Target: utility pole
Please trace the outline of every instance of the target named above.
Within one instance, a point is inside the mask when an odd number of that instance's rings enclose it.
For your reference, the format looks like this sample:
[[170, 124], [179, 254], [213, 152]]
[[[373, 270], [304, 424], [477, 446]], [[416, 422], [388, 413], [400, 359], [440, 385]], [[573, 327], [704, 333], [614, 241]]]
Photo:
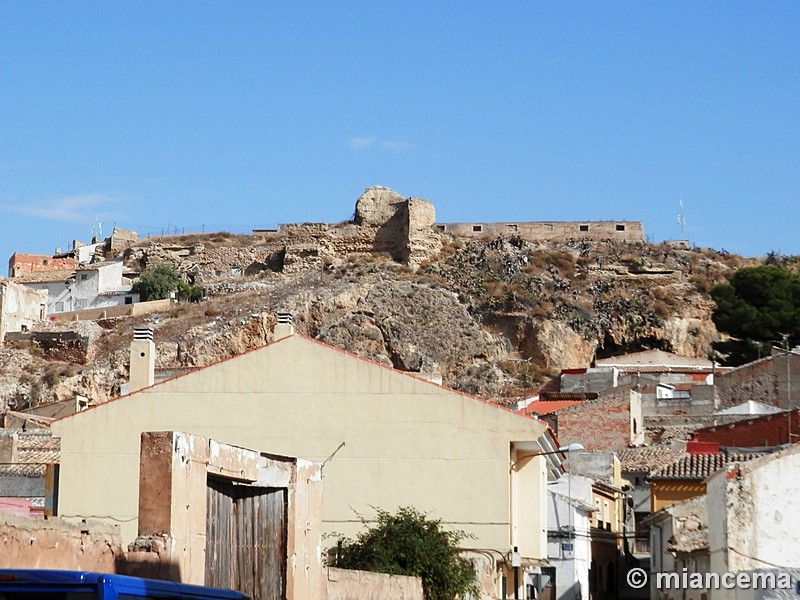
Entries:
[[792, 409], [791, 372], [791, 356], [788, 338], [788, 334], [784, 333], [780, 334], [783, 340], [786, 364], [787, 394], [787, 407], [788, 411], [787, 428], [787, 434], [788, 442], [791, 446], [792, 440]]

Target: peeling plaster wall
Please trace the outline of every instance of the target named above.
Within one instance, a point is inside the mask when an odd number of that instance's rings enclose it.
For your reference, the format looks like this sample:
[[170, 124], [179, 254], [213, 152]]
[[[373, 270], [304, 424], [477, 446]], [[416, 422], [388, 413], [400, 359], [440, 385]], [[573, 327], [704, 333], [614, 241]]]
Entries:
[[800, 490], [797, 474], [800, 470], [800, 448], [792, 448], [787, 454], [767, 457], [759, 460], [757, 465], [742, 464], [727, 481], [728, 545], [731, 549], [728, 556], [728, 569], [734, 571], [749, 570], [764, 567], [764, 561], [777, 565], [800, 566], [800, 546], [797, 542], [797, 536], [800, 531], [800, 515], [797, 510], [797, 500]]
[[139, 537], [130, 547], [140, 554], [131, 554], [132, 560], [170, 567], [176, 580], [202, 585], [205, 579], [206, 523], [207, 519], [206, 492], [208, 474], [262, 487], [288, 488], [287, 517], [287, 555], [286, 600], [309, 600], [323, 597], [324, 587], [322, 572], [322, 481], [320, 465], [306, 460], [269, 455], [180, 432], [148, 432], [141, 435], [139, 510]]
[[333, 568], [327, 568], [327, 600], [424, 600], [422, 582], [419, 577], [415, 577]]
[[22, 331], [23, 327], [30, 329], [34, 323], [46, 318], [47, 292], [30, 288], [10, 281], [3, 281], [0, 285], [0, 344], [4, 343], [5, 333]]
[[709, 538], [712, 571], [716, 573], [746, 571], [777, 566], [793, 567], [800, 564], [800, 546], [797, 542], [797, 533], [800, 529], [800, 514], [797, 510], [797, 498], [800, 493], [800, 479], [796, 476], [800, 469], [800, 445], [784, 451], [744, 463], [733, 464], [708, 479]]
[[70, 523], [59, 519], [52, 519], [45, 521], [2, 513], [0, 517], [0, 568], [61, 569], [95, 571], [111, 573], [116, 572], [118, 560], [123, 554], [118, 527], [94, 523], [90, 525]]

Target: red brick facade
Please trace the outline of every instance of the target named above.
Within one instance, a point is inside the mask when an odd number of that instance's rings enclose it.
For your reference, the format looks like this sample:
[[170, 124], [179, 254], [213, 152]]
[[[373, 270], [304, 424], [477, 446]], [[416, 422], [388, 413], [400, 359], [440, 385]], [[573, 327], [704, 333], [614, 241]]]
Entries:
[[77, 264], [75, 258], [54, 258], [48, 255], [39, 255], [16, 253], [9, 260], [8, 277], [14, 277], [28, 273], [32, 273], [75, 269]]
[[[724, 447], [741, 447], [745, 448], [782, 445], [789, 442], [789, 422], [788, 413], [768, 415], [724, 425], [703, 428], [696, 431], [693, 437], [693, 441], [704, 442], [714, 442]], [[800, 409], [792, 411], [791, 428], [792, 443], [800, 440]]]
[[[626, 389], [624, 391], [609, 397], [583, 402], [562, 409], [554, 413], [556, 432], [560, 444], [564, 446], [574, 443], [581, 443], [587, 450], [608, 451], [620, 451], [630, 446], [632, 425], [631, 420], [630, 391]], [[642, 428], [644, 423], [636, 423], [635, 427]]]

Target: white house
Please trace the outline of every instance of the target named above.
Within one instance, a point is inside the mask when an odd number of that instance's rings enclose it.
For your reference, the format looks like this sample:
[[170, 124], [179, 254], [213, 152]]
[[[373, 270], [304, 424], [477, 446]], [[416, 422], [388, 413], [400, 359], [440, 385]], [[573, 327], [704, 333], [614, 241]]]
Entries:
[[579, 600], [589, 597], [589, 572], [591, 565], [591, 517], [594, 510], [592, 492], [593, 479], [576, 475], [564, 474], [557, 481], [548, 484], [548, 512], [547, 516], [548, 534], [548, 560], [555, 569], [555, 599], [560, 600]]
[[75, 271], [55, 271], [25, 274], [13, 280], [33, 289], [46, 290], [48, 294], [47, 313], [51, 314], [97, 308], [111, 307], [123, 304], [132, 304], [139, 301], [139, 295], [131, 292], [131, 282], [123, 276], [123, 262], [98, 262], [93, 264], [79, 265]]
[[85, 265], [81, 265], [76, 269], [74, 282], [71, 287], [73, 302], [73, 310], [81, 310], [91, 308], [102, 308], [138, 302], [138, 295], [131, 292], [131, 282], [123, 276], [123, 262], [101, 262]]
[[733, 463], [709, 477], [707, 481], [707, 496], [709, 520], [708, 536], [710, 556], [710, 572], [715, 573], [791, 573], [790, 588], [782, 587], [788, 582], [776, 580], [775, 589], [712, 589], [709, 596], [713, 600], [725, 598], [747, 600], [758, 598], [797, 597], [794, 586], [800, 569], [800, 546], [797, 542], [797, 533], [800, 529], [800, 514], [797, 510], [797, 498], [800, 491], [800, 445], [796, 444], [784, 450], [746, 462]]

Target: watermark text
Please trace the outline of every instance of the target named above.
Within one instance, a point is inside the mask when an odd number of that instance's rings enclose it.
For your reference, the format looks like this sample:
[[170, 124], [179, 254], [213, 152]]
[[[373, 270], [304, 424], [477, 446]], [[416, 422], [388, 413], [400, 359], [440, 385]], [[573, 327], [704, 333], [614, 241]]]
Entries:
[[[776, 589], [793, 589], [791, 576], [787, 573], [781, 572], [702, 573], [696, 572], [690, 572], [685, 568], [680, 571], [674, 572], [659, 572], [653, 574], [655, 588], [661, 590], [692, 589], [761, 589], [765, 590]], [[641, 589], [647, 586], [651, 575], [641, 568], [635, 568], [628, 571], [627, 578], [628, 585], [635, 589]]]

